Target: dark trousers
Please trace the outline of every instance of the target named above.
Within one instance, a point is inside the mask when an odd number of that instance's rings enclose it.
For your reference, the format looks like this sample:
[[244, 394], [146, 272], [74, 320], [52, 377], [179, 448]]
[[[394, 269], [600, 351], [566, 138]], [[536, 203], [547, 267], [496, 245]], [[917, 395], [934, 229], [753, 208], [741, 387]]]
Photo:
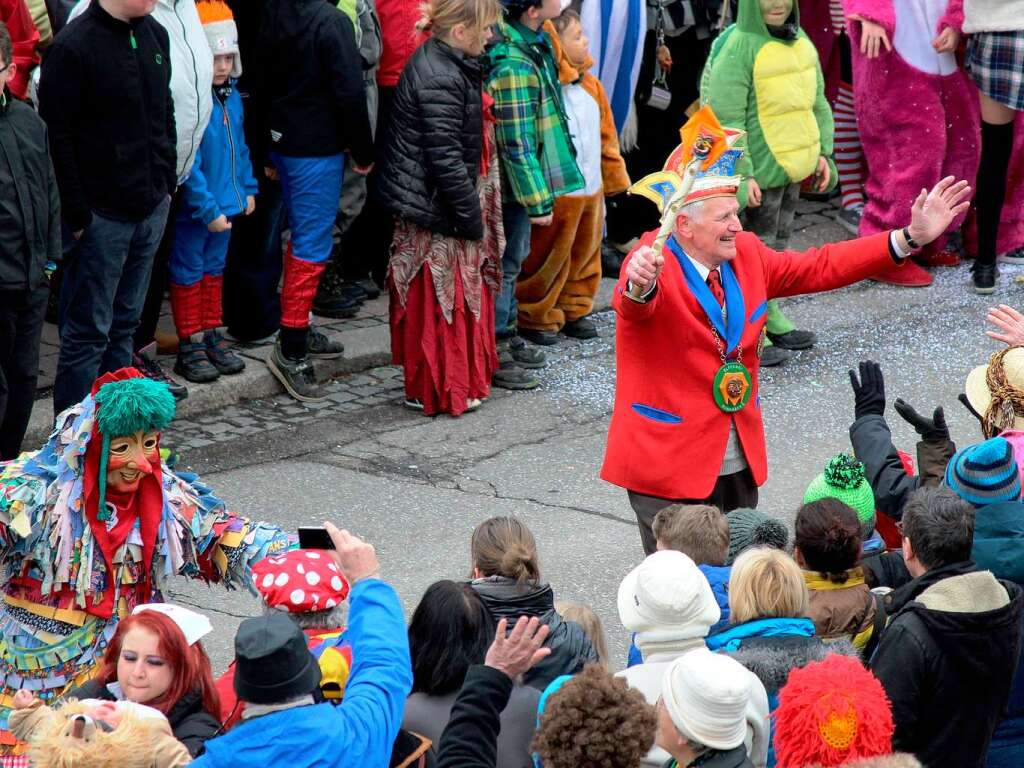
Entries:
[[16, 458], [26, 431], [35, 398], [38, 373], [41, 332], [49, 294], [49, 286], [45, 282], [34, 290], [0, 290], [0, 460], [5, 461]]
[[175, 222], [182, 203], [183, 190], [179, 187], [172, 197], [164, 231], [154, 256], [153, 265], [138, 326], [133, 336], [133, 347], [136, 352], [151, 344], [154, 340], [167, 288], [170, 257], [174, 240]]
[[118, 221], [93, 213], [93, 220], [82, 236], [66, 264], [60, 299], [61, 340], [53, 398], [56, 414], [82, 400], [89, 392], [94, 381], [99, 375], [131, 364], [134, 333], [137, 329], [151, 275], [154, 257], [166, 223], [170, 203], [169, 198], [159, 204], [147, 218], [139, 222]]
[[628, 491], [629, 501], [636, 515], [643, 548], [646, 556], [656, 551], [656, 542], [652, 528], [654, 518], [661, 509], [676, 503], [689, 504], [709, 504], [717, 507], [724, 513], [739, 508], [755, 508], [758, 500], [758, 490], [749, 469], [745, 469], [740, 472], [719, 477], [710, 495], [703, 499], [666, 499]]
[[287, 218], [281, 184], [266, 178], [262, 168], [256, 168], [259, 190], [256, 208], [251, 216], [234, 218], [224, 274], [223, 301], [223, 317], [229, 332], [238, 340], [253, 341], [269, 336], [278, 330], [281, 311], [278, 290], [282, 272], [281, 236]]

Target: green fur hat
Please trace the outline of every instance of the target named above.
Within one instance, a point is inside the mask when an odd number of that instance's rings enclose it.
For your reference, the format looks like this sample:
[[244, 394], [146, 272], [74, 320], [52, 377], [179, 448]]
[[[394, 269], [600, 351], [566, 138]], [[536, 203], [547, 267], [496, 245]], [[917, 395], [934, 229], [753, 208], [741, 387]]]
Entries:
[[112, 438], [121, 437], [139, 432], [161, 431], [173, 420], [175, 413], [175, 401], [166, 383], [140, 377], [108, 382], [102, 385], [95, 394], [97, 428], [102, 441], [98, 482], [99, 494], [97, 517], [101, 521], [109, 520], [110, 514], [105, 505], [107, 468], [110, 443]]
[[823, 473], [814, 478], [804, 494], [803, 503], [809, 503], [826, 498], [834, 498], [845, 503], [855, 511], [862, 526], [862, 533], [865, 538], [869, 537], [874, 530], [876, 518], [876, 510], [873, 492], [866, 479], [864, 465], [850, 454], [840, 454], [829, 460]]

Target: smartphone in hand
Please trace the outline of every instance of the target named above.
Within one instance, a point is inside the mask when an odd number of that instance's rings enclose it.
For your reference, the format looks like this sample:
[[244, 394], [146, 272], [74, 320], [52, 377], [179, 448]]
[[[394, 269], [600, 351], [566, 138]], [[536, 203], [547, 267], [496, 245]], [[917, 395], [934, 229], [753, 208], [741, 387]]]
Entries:
[[333, 541], [325, 528], [312, 526], [309, 527], [303, 526], [298, 528], [298, 535], [299, 545], [301, 549], [325, 550], [331, 550], [335, 549]]

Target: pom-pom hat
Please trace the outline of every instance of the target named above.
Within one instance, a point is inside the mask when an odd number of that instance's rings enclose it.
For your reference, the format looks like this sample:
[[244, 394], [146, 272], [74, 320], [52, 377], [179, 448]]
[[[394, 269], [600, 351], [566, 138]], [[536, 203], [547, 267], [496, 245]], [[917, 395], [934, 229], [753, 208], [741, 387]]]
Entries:
[[874, 529], [876, 514], [874, 494], [866, 479], [864, 465], [849, 454], [841, 454], [830, 459], [823, 473], [814, 478], [804, 494], [803, 503], [809, 503], [826, 498], [833, 498], [843, 502], [854, 509], [861, 524], [863, 537], [868, 538]]
[[214, 55], [234, 55], [234, 63], [229, 77], [236, 79], [242, 75], [242, 69], [237, 28], [231, 11], [227, 4], [219, 0], [201, 0], [195, 4], [210, 48]]
[[831, 653], [823, 660], [792, 671], [785, 686], [779, 692], [779, 703], [773, 715], [775, 721], [774, 740], [778, 768], [804, 768], [809, 765], [842, 766], [853, 760], [890, 755], [894, 725], [890, 705], [880, 681], [855, 658]]
[[253, 567], [253, 581], [261, 596], [268, 606], [291, 613], [306, 613], [323, 611], [332, 609], [345, 600], [349, 592], [349, 585], [329, 555], [322, 551], [297, 549], [277, 556], [264, 558]]
[[976, 507], [1002, 502], [1019, 501], [1021, 496], [1021, 486], [1020, 475], [1013, 450], [1009, 442], [1001, 437], [996, 437], [956, 452], [946, 467], [945, 484], [964, 500]]
[[780, 521], [754, 509], [748, 508], [739, 508], [726, 513], [730, 539], [726, 565], [730, 565], [743, 550], [757, 546], [766, 546], [784, 551], [788, 546], [789, 532], [785, 525]]

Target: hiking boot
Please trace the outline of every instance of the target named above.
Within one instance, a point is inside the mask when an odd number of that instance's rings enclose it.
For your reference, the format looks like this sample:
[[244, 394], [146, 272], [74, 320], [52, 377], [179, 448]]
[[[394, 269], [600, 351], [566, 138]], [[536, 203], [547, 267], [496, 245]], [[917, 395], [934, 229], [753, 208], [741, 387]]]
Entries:
[[195, 333], [189, 340], [179, 340], [179, 349], [173, 371], [190, 382], [197, 383], [209, 383], [219, 379], [220, 373], [207, 356], [207, 349], [202, 336]]
[[975, 293], [982, 295], [992, 294], [995, 290], [997, 273], [997, 269], [995, 263], [985, 263], [976, 261], [971, 269], [974, 289]]
[[514, 363], [504, 364], [492, 374], [492, 385], [501, 388], [513, 390], [527, 390], [537, 388], [540, 383], [538, 378]]
[[596, 325], [589, 317], [583, 317], [576, 320], [566, 322], [561, 332], [567, 337], [583, 340], [597, 338], [599, 336]]
[[344, 344], [339, 340], [335, 340], [330, 338], [325, 334], [312, 326], [310, 326], [308, 334], [307, 347], [307, 352], [310, 357], [321, 359], [335, 359], [341, 357], [344, 352]]
[[188, 390], [186, 386], [169, 377], [156, 360], [151, 357], [149, 352], [140, 351], [133, 354], [132, 365], [147, 378], [165, 383], [176, 401], [188, 398]]
[[765, 348], [760, 359], [760, 367], [772, 367], [780, 365], [790, 359], [795, 354], [791, 351], [774, 345], [770, 345]]
[[203, 342], [205, 346], [208, 360], [221, 375], [234, 375], [242, 372], [245, 368], [245, 362], [240, 356], [236, 354], [227, 340], [217, 329], [206, 330], [203, 336]]
[[769, 332], [767, 335], [774, 346], [789, 350], [802, 350], [809, 349], [816, 343], [817, 339], [815, 332], [795, 329], [783, 334], [774, 334]]
[[526, 369], [536, 369], [543, 368], [547, 363], [546, 355], [542, 350], [529, 346], [520, 336], [513, 336], [504, 340], [499, 340], [498, 345], [499, 359], [502, 364], [506, 362], [513, 362], [521, 368]]
[[381, 290], [372, 278], [369, 277], [356, 281], [356, 284], [360, 286], [365, 293], [367, 300], [373, 300], [378, 298], [381, 294]]
[[290, 360], [283, 355], [278, 340], [268, 355], [266, 362], [270, 371], [280, 382], [291, 396], [297, 400], [304, 402], [318, 402], [326, 399], [326, 391], [316, 380], [314, 368], [308, 356], [300, 360]]
[[837, 222], [848, 232], [855, 237], [858, 236], [860, 224], [863, 212], [863, 204], [838, 211], [835, 217]]
[[519, 328], [519, 335], [520, 337], [534, 344], [542, 346], [554, 346], [557, 342], [557, 334], [553, 332], [548, 331], [524, 328]]
[[312, 308], [313, 313], [319, 316], [335, 319], [353, 318], [358, 312], [361, 302], [353, 298], [351, 292], [346, 292], [346, 287], [334, 264], [334, 260], [331, 260], [321, 275]]

